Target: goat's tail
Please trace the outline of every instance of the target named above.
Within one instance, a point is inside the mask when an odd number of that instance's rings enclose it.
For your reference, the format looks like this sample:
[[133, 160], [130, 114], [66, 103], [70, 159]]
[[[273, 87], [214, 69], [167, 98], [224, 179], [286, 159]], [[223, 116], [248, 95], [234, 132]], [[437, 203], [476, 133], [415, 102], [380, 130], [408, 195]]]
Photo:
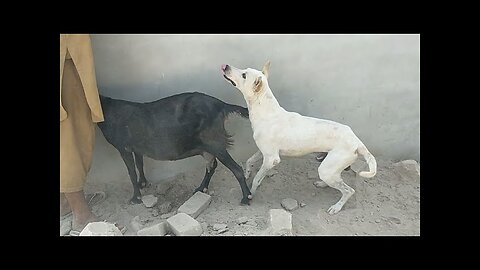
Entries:
[[359, 175], [366, 178], [370, 178], [375, 176], [377, 171], [377, 165], [375, 157], [371, 154], [365, 146], [366, 145], [361, 144], [357, 149], [357, 152], [361, 154], [365, 159], [369, 167], [370, 172], [365, 171], [359, 172]]
[[224, 111], [226, 115], [228, 115], [232, 113], [236, 113], [245, 118], [249, 118], [249, 113], [247, 108], [241, 106], [225, 103], [224, 106]]

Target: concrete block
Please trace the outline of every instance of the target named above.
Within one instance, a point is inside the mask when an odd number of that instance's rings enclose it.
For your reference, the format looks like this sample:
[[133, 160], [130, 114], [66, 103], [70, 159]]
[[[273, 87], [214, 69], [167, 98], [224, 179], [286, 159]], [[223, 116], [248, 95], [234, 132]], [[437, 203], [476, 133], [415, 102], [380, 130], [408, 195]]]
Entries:
[[168, 226], [166, 222], [162, 222], [142, 229], [137, 232], [137, 235], [142, 236], [163, 236], [167, 234], [168, 232]]
[[189, 215], [185, 213], [179, 213], [167, 219], [167, 223], [171, 232], [172, 232], [177, 236], [200, 236], [203, 231], [201, 224], [196, 220]]
[[271, 209], [269, 212], [269, 233], [275, 235], [293, 235], [292, 221], [292, 217], [291, 213], [288, 212], [283, 209]]
[[105, 222], [91, 222], [81, 231], [79, 235], [82, 236], [120, 236], [124, 235], [121, 232], [114, 224]]
[[179, 207], [177, 212], [180, 213], [185, 213], [189, 215], [194, 218], [198, 217], [209, 205], [211, 201], [211, 196], [202, 192], [196, 192], [193, 196], [188, 199], [184, 204]]

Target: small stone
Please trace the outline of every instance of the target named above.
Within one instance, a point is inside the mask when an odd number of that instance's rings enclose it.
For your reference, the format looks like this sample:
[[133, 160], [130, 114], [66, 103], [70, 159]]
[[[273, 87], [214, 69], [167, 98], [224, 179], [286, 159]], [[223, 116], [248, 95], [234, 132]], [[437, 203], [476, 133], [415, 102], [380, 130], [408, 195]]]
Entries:
[[155, 208], [152, 212], [152, 216], [155, 217], [157, 217], [159, 215], [159, 211], [156, 209]]
[[217, 231], [227, 228], [227, 225], [225, 224], [214, 224], [213, 226], [213, 230]]
[[284, 208], [289, 211], [292, 211], [298, 208], [298, 202], [296, 200], [289, 198], [285, 198], [287, 199], [282, 200], [281, 204], [283, 208]]
[[158, 198], [153, 195], [145, 195], [147, 196], [143, 196], [142, 199], [143, 204], [148, 208], [150, 208], [154, 206], [157, 203], [158, 199]]
[[305, 207], [307, 205], [305, 203], [301, 202], [300, 205], [300, 207]]
[[397, 224], [401, 224], [401, 223], [400, 219], [399, 219], [395, 217], [389, 217], [389, 218], [393, 223]]
[[228, 228], [225, 228], [218, 230], [217, 233], [220, 234], [228, 231]]
[[168, 212], [172, 209], [171, 202], [165, 202], [163, 203], [156, 208], [158, 208], [158, 212], [159, 214], [163, 214], [170, 213]]
[[215, 190], [212, 190], [207, 193], [211, 196], [213, 196], [215, 192], [213, 191]]
[[380, 223], [382, 221], [380, 219], [376, 219], [375, 221], [376, 223]]
[[244, 216], [241, 217], [236, 220], [237, 224], [240, 224], [238, 225], [242, 224], [247, 223], [248, 219], [249, 221], [248, 217]]

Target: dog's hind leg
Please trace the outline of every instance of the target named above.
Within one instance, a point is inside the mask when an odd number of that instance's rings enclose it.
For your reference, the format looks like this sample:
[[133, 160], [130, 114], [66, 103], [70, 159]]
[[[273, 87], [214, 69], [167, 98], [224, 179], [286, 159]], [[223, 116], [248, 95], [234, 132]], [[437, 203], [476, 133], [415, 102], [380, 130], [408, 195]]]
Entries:
[[[315, 158], [317, 161], [322, 162], [326, 157], [328, 153], [326, 152], [320, 152]], [[345, 171], [347, 171], [351, 169], [351, 168], [349, 165], [346, 169], [345, 167]], [[325, 185], [326, 187], [326, 184]]]
[[246, 162], [245, 171], [245, 178], [249, 178], [250, 174], [255, 162], [257, 162], [262, 156], [262, 154], [260, 150], [258, 150], [255, 154], [250, 157]]
[[133, 186], [134, 192], [133, 196], [130, 201], [130, 202], [134, 204], [138, 204], [142, 203], [140, 190], [139, 186], [137, 182], [137, 176], [135, 168], [135, 163], [133, 154], [134, 153], [123, 150], [119, 150], [121, 156], [123, 160], [126, 165], [131, 181]]
[[319, 167], [318, 171], [320, 178], [323, 182], [329, 186], [338, 190], [342, 193], [342, 196], [338, 202], [330, 207], [327, 211], [330, 214], [336, 214], [342, 209], [344, 205], [348, 200], [355, 192], [355, 190], [349, 186], [342, 180], [341, 176], [341, 172], [348, 166], [354, 162], [357, 157], [356, 154], [344, 151], [331, 151]]
[[253, 181], [252, 184], [251, 193], [252, 191], [252, 196], [255, 194], [256, 190], [263, 180], [266, 175], [268, 171], [281, 162], [280, 158], [278, 154], [278, 153], [275, 155], [263, 155], [263, 162], [261, 167], [255, 176]]
[[204, 157], [207, 162], [206, 166], [206, 170], [204, 178], [201, 184], [198, 188], [194, 189], [196, 193], [198, 191], [206, 193], [208, 190], [209, 183], [214, 173], [217, 166], [217, 161], [215, 157], [211, 154], [207, 152], [203, 152], [202, 156]]
[[139, 187], [142, 188], [147, 187], [148, 183], [148, 182], [145, 177], [144, 172], [144, 166], [143, 159], [143, 155], [136, 152], [134, 152], [136, 166], [138, 170], [139, 174], [139, 178], [138, 183]]

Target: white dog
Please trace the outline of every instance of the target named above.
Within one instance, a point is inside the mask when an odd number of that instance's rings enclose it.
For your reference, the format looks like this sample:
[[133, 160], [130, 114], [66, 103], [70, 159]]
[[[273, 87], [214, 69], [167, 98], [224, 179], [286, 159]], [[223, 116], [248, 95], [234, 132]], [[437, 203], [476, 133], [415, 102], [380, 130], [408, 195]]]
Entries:
[[223, 76], [234, 86], [240, 90], [246, 101], [249, 112], [249, 117], [253, 131], [253, 137], [259, 150], [246, 161], [245, 178], [249, 177], [253, 164], [263, 156], [263, 163], [253, 181], [251, 191], [253, 195], [267, 173], [271, 169], [280, 162], [280, 156], [300, 156], [315, 152], [328, 152], [327, 156], [318, 168], [318, 173], [321, 180], [319, 184], [323, 187], [330, 186], [342, 192], [342, 198], [328, 209], [328, 214], [334, 214], [340, 211], [346, 202], [354, 193], [354, 189], [344, 183], [340, 173], [357, 159], [358, 154], [362, 154], [369, 166], [369, 172], [363, 171], [358, 174], [363, 177], [370, 178], [376, 175], [377, 166], [375, 158], [348, 126], [332, 121], [303, 116], [295, 112], [288, 112], [280, 106], [269, 87], [267, 79], [270, 62], [267, 62], [261, 71], [249, 68], [243, 70], [227, 65], [222, 65]]

